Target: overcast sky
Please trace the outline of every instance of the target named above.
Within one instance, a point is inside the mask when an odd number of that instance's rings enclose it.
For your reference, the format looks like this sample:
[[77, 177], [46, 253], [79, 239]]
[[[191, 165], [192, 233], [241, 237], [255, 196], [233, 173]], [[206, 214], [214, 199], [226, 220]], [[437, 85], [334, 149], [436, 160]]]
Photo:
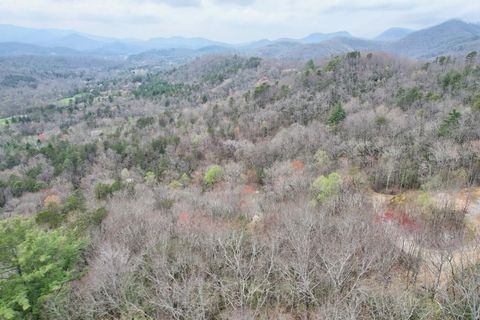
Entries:
[[199, 36], [221, 41], [236, 43], [265, 38], [292, 37], [301, 37], [314, 32], [329, 32], [345, 30], [358, 37], [372, 37], [391, 26], [417, 29], [433, 25], [452, 18], [459, 18], [472, 22], [480, 22], [480, 0], [0, 0], [0, 24], [13, 24], [22, 26], [70, 29], [100, 35], [127, 38], [147, 38], [159, 36]]

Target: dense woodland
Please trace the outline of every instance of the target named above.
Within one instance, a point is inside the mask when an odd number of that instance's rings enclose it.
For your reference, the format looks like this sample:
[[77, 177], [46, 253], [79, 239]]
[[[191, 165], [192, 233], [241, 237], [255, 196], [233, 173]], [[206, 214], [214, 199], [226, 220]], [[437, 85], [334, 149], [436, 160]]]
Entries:
[[183, 65], [170, 67], [159, 65], [139, 66], [127, 61], [43, 57], [1, 58], [0, 67], [0, 319], [480, 319], [480, 221], [477, 200], [480, 192], [480, 59], [475, 52], [460, 56], [443, 56], [427, 61], [414, 61], [381, 53], [354, 52], [322, 60], [303, 62], [230, 55], [205, 56]]

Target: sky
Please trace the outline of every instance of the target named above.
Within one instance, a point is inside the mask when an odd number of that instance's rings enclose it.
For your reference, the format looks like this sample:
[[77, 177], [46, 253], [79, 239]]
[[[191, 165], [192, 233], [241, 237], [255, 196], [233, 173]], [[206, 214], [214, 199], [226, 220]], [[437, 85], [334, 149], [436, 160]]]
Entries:
[[284, 37], [303, 37], [314, 32], [324, 32], [347, 31], [358, 37], [370, 38], [391, 27], [400, 27], [419, 29], [437, 24], [449, 19], [458, 18], [471, 22], [480, 22], [480, 0], [474, 0], [0, 0], [0, 24], [12, 24], [27, 27], [69, 29], [91, 34], [121, 38], [135, 38], [144, 39], [169, 36], [205, 37], [213, 40], [238, 43], [268, 38], [272, 39]]

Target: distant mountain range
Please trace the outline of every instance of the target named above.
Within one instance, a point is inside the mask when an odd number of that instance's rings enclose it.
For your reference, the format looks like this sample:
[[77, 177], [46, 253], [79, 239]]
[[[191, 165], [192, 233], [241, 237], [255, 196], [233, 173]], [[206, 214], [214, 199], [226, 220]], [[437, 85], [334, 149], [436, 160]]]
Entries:
[[155, 38], [145, 41], [133, 39], [119, 39], [103, 37], [67, 30], [45, 29], [35, 29], [20, 27], [9, 25], [0, 25], [0, 44], [14, 42], [36, 46], [50, 48], [56, 48], [61, 47], [70, 49], [81, 52], [91, 53], [128, 55], [154, 49], [162, 50], [165, 49], [191, 49], [193, 50], [211, 46], [220, 46], [229, 47], [232, 45], [201, 38], [186, 38], [182, 37], [160, 38]]
[[441, 55], [456, 54], [463, 54], [472, 51], [480, 51], [480, 25], [471, 23], [467, 23], [460, 20], [450, 20], [441, 24], [425, 29], [417, 31], [395, 28], [387, 30], [372, 40], [361, 39], [352, 37], [336, 37], [316, 43], [305, 44], [293, 42], [272, 44], [254, 50], [250, 53], [258, 52], [262, 56], [266, 56], [276, 58], [297, 58], [301, 59], [316, 58], [320, 58], [352, 51], [382, 51], [412, 58], [426, 59]]
[[386, 47], [388, 51], [403, 55], [413, 57], [427, 58], [435, 56], [456, 53], [468, 52], [476, 50], [480, 52], [480, 25], [468, 23], [458, 20], [451, 20], [434, 27], [411, 33], [399, 40]]
[[7, 56], [30, 55], [76, 55], [81, 53], [72, 49], [59, 47], [60, 48], [52, 48], [22, 43], [16, 42], [2, 42], [0, 45], [0, 56]]
[[355, 50], [364, 51], [384, 51], [414, 58], [429, 58], [440, 55], [462, 53], [480, 49], [480, 25], [457, 20], [450, 20], [439, 25], [417, 31], [400, 28], [390, 28], [373, 39], [357, 39], [345, 31], [333, 33], [314, 33], [301, 39], [285, 38], [273, 40], [264, 40], [236, 45], [199, 38], [172, 37], [168, 38], [155, 38], [145, 41], [133, 39], [118, 39], [96, 36], [69, 30], [43, 29], [33, 29], [7, 25], [0, 25], [0, 56], [23, 55], [85, 55], [101, 57], [119, 58], [144, 63], [160, 61], [178, 63], [206, 54], [219, 53], [227, 53], [248, 54], [276, 58], [299, 59], [320, 58]]
[[403, 28], [391, 28], [378, 35], [375, 39], [375, 40], [380, 41], [394, 41], [399, 40], [414, 32], [414, 30], [407, 29]]

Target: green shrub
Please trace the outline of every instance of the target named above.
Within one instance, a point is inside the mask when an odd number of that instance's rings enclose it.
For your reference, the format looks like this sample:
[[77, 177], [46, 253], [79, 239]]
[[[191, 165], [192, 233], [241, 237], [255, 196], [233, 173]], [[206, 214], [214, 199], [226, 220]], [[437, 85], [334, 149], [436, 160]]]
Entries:
[[262, 59], [258, 57], [250, 57], [245, 63], [245, 68], [250, 69], [254, 69], [258, 67], [261, 63]]
[[253, 175], [254, 181], [254, 182], [260, 184], [258, 185], [263, 185], [265, 184], [266, 176], [265, 170], [263, 167], [255, 166], [253, 169], [254, 177]]
[[171, 181], [170, 186], [172, 188], [176, 189], [183, 188], [187, 187], [190, 183], [191, 180], [190, 179], [187, 174], [184, 173], [180, 178], [179, 180], [175, 180]]
[[166, 198], [161, 198], [163, 199], [158, 199], [155, 203], [155, 204], [158, 209], [167, 209], [167, 210], [172, 208], [175, 202], [175, 200], [174, 199]]
[[149, 185], [150, 186], [154, 184], [156, 180], [156, 177], [154, 172], [148, 171], [150, 172], [147, 172], [144, 178], [145, 184]]
[[4, 188], [0, 186], [0, 209], [4, 207], [7, 201], [5, 194], [5, 188]]
[[37, 192], [41, 189], [47, 187], [45, 183], [38, 181], [33, 178], [27, 176], [23, 177], [18, 176], [13, 173], [9, 178], [8, 185], [14, 197], [20, 197], [23, 193], [28, 192]]
[[83, 173], [81, 169], [82, 165], [88, 160], [91, 160], [96, 155], [97, 149], [97, 145], [94, 143], [82, 145], [73, 145], [66, 141], [62, 141], [56, 144], [49, 143], [47, 146], [41, 148], [39, 152], [47, 157], [53, 166], [55, 175], [59, 175], [65, 171], [71, 173], [72, 177], [77, 179], [81, 177]]
[[342, 180], [340, 175], [334, 172], [326, 176], [321, 176], [316, 179], [312, 184], [312, 189], [315, 196], [315, 200], [321, 203], [327, 202], [329, 200], [339, 195], [341, 188], [341, 184]]
[[471, 51], [473, 52], [469, 52], [466, 56], [466, 60], [465, 58], [467, 64], [473, 63], [476, 59], [477, 55], [478, 57], [478, 52], [476, 51]]
[[448, 72], [441, 78], [441, 85], [444, 90], [451, 88], [452, 90], [456, 90], [460, 88], [461, 87], [461, 83], [463, 79], [463, 75], [459, 72], [455, 70], [452, 70]]
[[173, 136], [169, 136], [157, 138], [152, 140], [151, 143], [151, 149], [155, 152], [159, 154], [164, 154], [168, 145], [177, 145], [180, 143], [180, 139], [178, 136], [172, 135]]
[[141, 129], [145, 128], [145, 127], [153, 125], [155, 122], [155, 118], [151, 117], [141, 117], [143, 118], [139, 118], [136, 123], [136, 126]]
[[383, 115], [378, 115], [377, 117], [376, 115], [374, 122], [375, 120], [375, 124], [379, 127], [381, 127], [385, 125], [386, 123], [387, 125], [387, 118]]
[[116, 181], [110, 185], [109, 184], [99, 183], [95, 186], [95, 191], [94, 189], [95, 197], [99, 200], [104, 200], [112, 196], [114, 192], [121, 190], [124, 186], [122, 182], [120, 181]]
[[97, 209], [92, 211], [86, 212], [79, 216], [77, 220], [75, 221], [74, 226], [75, 229], [81, 231], [79, 232], [84, 232], [92, 227], [98, 227], [106, 217], [108, 215], [108, 211], [104, 208], [99, 208]]
[[306, 64], [305, 66], [305, 70], [313, 70], [311, 71], [315, 70], [316, 67], [314, 62], [311, 58]]
[[66, 283], [76, 278], [75, 266], [86, 243], [81, 240], [76, 239], [73, 233], [59, 229], [47, 231], [35, 225], [31, 219], [19, 218], [0, 220], [0, 273], [0, 319], [39, 319], [43, 318], [41, 314], [43, 304], [53, 292], [57, 293], [64, 288]]
[[342, 62], [343, 58], [341, 56], [337, 56], [329, 60], [329, 61], [325, 67], [325, 71], [330, 72], [335, 70], [338, 65]]
[[185, 173], [184, 172], [180, 178], [179, 182], [184, 186], [182, 187], [185, 187], [189, 185], [191, 181], [190, 177]]
[[181, 182], [177, 180], [174, 180], [170, 182], [169, 186], [174, 189], [178, 189], [183, 188], [183, 186]]
[[345, 111], [340, 103], [337, 103], [332, 109], [328, 118], [328, 124], [332, 126], [335, 126], [341, 123], [346, 117], [347, 116], [346, 111]]
[[270, 84], [266, 82], [263, 83], [255, 87], [254, 94], [253, 96], [256, 100], [263, 96], [270, 88]]
[[211, 187], [216, 183], [221, 180], [223, 174], [223, 170], [221, 166], [217, 165], [212, 165], [214, 166], [209, 167], [206, 172], [204, 176], [204, 182], [207, 187]]
[[66, 215], [62, 214], [62, 209], [59, 205], [52, 203], [51, 202], [48, 206], [41, 211], [37, 213], [35, 217], [35, 221], [37, 224], [50, 226], [48, 227], [52, 228], [56, 228], [60, 226], [64, 220]]
[[423, 93], [420, 88], [416, 87], [414, 87], [409, 89], [405, 89], [401, 88], [397, 94], [397, 105], [404, 110], [410, 107], [417, 101], [421, 100], [423, 97]]
[[472, 106], [474, 110], [479, 111], [480, 111], [480, 95], [478, 95], [474, 97], [473, 100]]
[[101, 222], [105, 219], [108, 214], [107, 210], [104, 208], [100, 208], [94, 211], [89, 214], [89, 220], [93, 226], [97, 226], [101, 224]]
[[438, 94], [432, 92], [428, 92], [425, 97], [427, 101], [432, 102], [439, 101], [441, 98], [442, 97]]
[[86, 209], [86, 201], [84, 196], [81, 190], [75, 190], [72, 194], [68, 196], [63, 206], [59, 203], [53, 202], [53, 201], [46, 203], [44, 208], [36, 214], [35, 220], [37, 224], [46, 225], [52, 228], [57, 228], [66, 220], [67, 214], [73, 211], [77, 211], [84, 212]]
[[113, 193], [122, 189], [123, 189], [124, 185], [121, 181], [116, 181], [112, 183], [110, 187], [111, 191], [111, 193]]
[[459, 121], [461, 117], [461, 113], [457, 111], [454, 108], [448, 115], [447, 119], [444, 120], [439, 129], [438, 134], [440, 137], [447, 136], [452, 132], [450, 131], [454, 129], [459, 125]]
[[40, 165], [38, 165], [28, 170], [27, 171], [25, 175], [30, 178], [35, 179], [36, 179], [38, 175], [42, 172], [42, 166]]
[[11, 175], [9, 179], [8, 184], [13, 196], [16, 197], [20, 197], [23, 193], [25, 191], [24, 187], [23, 182], [20, 177], [19, 177], [15, 175]]
[[111, 191], [110, 186], [109, 184], [98, 183], [95, 187], [95, 189], [94, 191], [96, 199], [100, 200], [104, 200], [105, 199], [111, 195]]
[[361, 53], [358, 51], [351, 51], [353, 52], [349, 52], [346, 54], [346, 58], [350, 60], [359, 59], [361, 58]]
[[86, 209], [86, 201], [84, 196], [81, 190], [79, 189], [77, 190], [76, 190], [66, 199], [63, 210], [66, 213], [77, 210], [80, 211], [85, 211]]
[[133, 92], [136, 97], [146, 97], [151, 98], [163, 96], [169, 97], [170, 96], [174, 96], [188, 91], [188, 86], [182, 83], [171, 83], [161, 79], [157, 79], [153, 78], [143, 83], [138, 89]]

